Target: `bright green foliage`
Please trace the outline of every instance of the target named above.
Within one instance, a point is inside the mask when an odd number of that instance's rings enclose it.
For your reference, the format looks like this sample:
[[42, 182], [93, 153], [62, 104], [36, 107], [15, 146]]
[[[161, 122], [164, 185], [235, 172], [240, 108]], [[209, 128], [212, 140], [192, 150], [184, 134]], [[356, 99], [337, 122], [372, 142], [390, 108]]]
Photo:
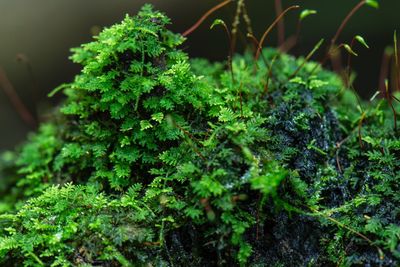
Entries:
[[60, 111], [16, 152], [5, 154], [0, 161], [5, 179], [0, 188], [0, 264], [14, 266], [302, 266], [310, 265], [327, 266], [333, 263], [345, 266], [360, 264], [395, 266], [400, 260], [399, 195], [400, 146], [398, 132], [393, 129], [392, 112], [385, 101], [365, 105], [360, 113], [355, 96], [344, 88], [339, 77], [302, 58], [297, 59], [272, 49], [265, 49], [257, 63], [251, 53], [235, 56], [232, 62], [233, 72], [227, 71], [222, 63], [210, 63], [203, 59], [190, 60], [178, 47], [184, 38], [167, 30], [168, 18], [147, 5], [134, 17], [126, 17], [123, 22], [103, 31], [94, 41], [74, 50], [73, 61], [82, 65], [83, 69], [73, 82], [58, 87], [68, 96]]
[[300, 14], [299, 19], [301, 21], [305, 19], [307, 17], [311, 15], [317, 14], [317, 11], [316, 10], [312, 10], [307, 9], [303, 10]]
[[[161, 14], [152, 12], [147, 5], [139, 14], [137, 18], [126, 18], [122, 23], [104, 31], [92, 42], [74, 50], [73, 61], [83, 65], [82, 74], [77, 76], [65, 91], [68, 96], [68, 100], [61, 110], [68, 118], [75, 119], [77, 123], [65, 131], [67, 141], [64, 145], [54, 164], [54, 170], [60, 171], [72, 162], [81, 162], [80, 166], [75, 165], [67, 173], [76, 175], [75, 179], [107, 180], [111, 188], [120, 190], [133, 182], [144, 179], [151, 167], [161, 163], [158, 155], [172, 147], [178, 147], [183, 135], [181, 128], [186, 129], [190, 123], [186, 119], [194, 114], [206, 116], [207, 89], [199, 83], [195, 84], [198, 79], [192, 74], [185, 54], [174, 48], [183, 42], [183, 38], [164, 29], [169, 20]], [[83, 172], [88, 168], [92, 169], [88, 172]]]

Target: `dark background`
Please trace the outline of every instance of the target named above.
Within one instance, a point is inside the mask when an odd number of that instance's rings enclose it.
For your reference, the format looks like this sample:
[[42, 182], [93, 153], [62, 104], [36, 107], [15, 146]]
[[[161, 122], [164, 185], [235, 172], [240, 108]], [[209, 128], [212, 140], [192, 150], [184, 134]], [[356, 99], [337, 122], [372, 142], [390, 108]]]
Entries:
[[[69, 61], [69, 49], [91, 40], [91, 36], [102, 27], [111, 25], [121, 20], [127, 12], [133, 16], [144, 3], [151, 3], [171, 17], [173, 22], [170, 28], [177, 32], [182, 32], [189, 28], [205, 12], [220, 1], [214, 0], [129, 0], [0, 0], [0, 65], [5, 71], [14, 88], [31, 111], [38, 110], [42, 118], [60, 101], [60, 97], [48, 99], [47, 94], [59, 84], [71, 81], [80, 68]], [[393, 44], [393, 31], [400, 28], [400, 0], [380, 0], [380, 9], [376, 10], [370, 7], [363, 7], [350, 21], [338, 42], [350, 42], [354, 35], [359, 34], [366, 39], [371, 48], [367, 50], [360, 47], [355, 48], [360, 56], [352, 61], [357, 74], [356, 88], [364, 98], [368, 97], [377, 90], [382, 54], [385, 47]], [[300, 44], [292, 51], [296, 54], [307, 54], [322, 37], [329, 41], [335, 33], [342, 20], [359, 0], [282, 0], [284, 8], [298, 3], [304, 9], [317, 9], [318, 14], [308, 18], [304, 21]], [[223, 18], [229, 26], [234, 14], [235, 4], [231, 4], [210, 17], [198, 30], [189, 36], [183, 47], [192, 57], [206, 57], [212, 60], [224, 60], [227, 54], [227, 41], [222, 29], [209, 30], [209, 26], [215, 18]], [[23, 122], [2, 90], [0, 90], [0, 151], [12, 148], [26, 137], [27, 132], [35, 130]], [[275, 17], [274, 1], [248, 0], [247, 5], [256, 35], [259, 38]], [[294, 11], [289, 13], [285, 20], [286, 36], [294, 33], [299, 11]], [[276, 46], [276, 31], [273, 31], [266, 41], [267, 46]], [[23, 62], [17, 60], [17, 56], [24, 58]]]

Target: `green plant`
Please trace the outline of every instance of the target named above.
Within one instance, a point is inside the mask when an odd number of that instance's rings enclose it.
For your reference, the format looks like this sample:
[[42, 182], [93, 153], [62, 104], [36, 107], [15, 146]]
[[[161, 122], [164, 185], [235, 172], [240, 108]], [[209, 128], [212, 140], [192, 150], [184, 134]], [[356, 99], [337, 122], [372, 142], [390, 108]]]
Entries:
[[[284, 16], [283, 12], [265, 33], [260, 43], [249, 31], [257, 49], [231, 57], [235, 38], [222, 21], [230, 40], [229, 69], [221, 62], [211, 63], [204, 59], [190, 59], [179, 47], [185, 38], [166, 29], [169, 19], [146, 4], [136, 17], [126, 17], [123, 22], [105, 30], [90, 43], [73, 50], [72, 60], [82, 65], [82, 71], [72, 83], [62, 85], [53, 92], [63, 91], [68, 96], [58, 112], [17, 151], [4, 154], [1, 160], [2, 171], [6, 179], [0, 190], [0, 263], [6, 265], [47, 266], [237, 266], [355, 265], [360, 264], [395, 266], [400, 261], [399, 196], [400, 144], [392, 116], [396, 106], [381, 99], [371, 103], [358, 102], [354, 92], [346, 89], [340, 77], [310, 60], [322, 41], [304, 58], [295, 58], [275, 49], [261, 49], [262, 42], [276, 23]], [[241, 5], [238, 14], [246, 13]]]

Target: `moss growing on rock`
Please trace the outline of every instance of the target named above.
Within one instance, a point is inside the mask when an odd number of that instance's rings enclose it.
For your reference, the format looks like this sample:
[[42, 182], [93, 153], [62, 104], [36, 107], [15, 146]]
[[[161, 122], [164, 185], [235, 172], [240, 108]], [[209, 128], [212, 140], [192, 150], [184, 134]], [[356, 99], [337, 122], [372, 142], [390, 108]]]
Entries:
[[136, 17], [126, 17], [123, 22], [103, 31], [93, 42], [74, 50], [73, 61], [82, 65], [82, 71], [72, 83], [60, 86], [68, 98], [52, 120], [43, 125], [17, 152], [5, 154], [2, 159], [3, 171], [0, 204], [0, 263], [4, 265], [49, 266], [231, 266], [284, 266], [369, 265], [396, 266], [400, 258], [399, 196], [400, 146], [398, 132], [393, 128], [392, 113], [384, 99], [364, 104], [362, 112], [358, 110], [354, 95], [343, 86], [339, 77], [311, 62], [296, 71], [304, 62], [303, 58], [297, 59], [273, 49], [266, 49], [258, 62], [251, 53], [234, 56], [232, 73], [221, 63], [211, 63], [203, 59], [190, 60], [178, 47], [185, 39], [165, 29], [170, 19], [146, 5]]

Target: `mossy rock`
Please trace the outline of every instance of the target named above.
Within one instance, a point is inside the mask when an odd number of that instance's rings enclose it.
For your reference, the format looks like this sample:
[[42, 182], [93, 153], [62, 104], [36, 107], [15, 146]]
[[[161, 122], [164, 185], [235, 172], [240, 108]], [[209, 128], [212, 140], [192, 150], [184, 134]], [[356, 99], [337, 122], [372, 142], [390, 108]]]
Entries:
[[51, 120], [44, 124], [17, 150], [3, 155], [1, 163], [3, 176], [0, 191], [0, 264], [4, 266], [328, 266], [398, 266], [400, 257], [399, 195], [400, 179], [400, 148], [399, 133], [394, 127], [392, 111], [385, 99], [359, 105], [351, 90], [346, 89], [338, 76], [321, 68], [317, 62], [305, 62], [273, 49], [265, 49], [257, 62], [251, 52], [234, 56], [231, 72], [225, 63], [211, 63], [204, 59], [190, 59], [179, 47], [184, 41], [183, 37], [166, 29], [169, 19], [146, 4], [136, 17], [126, 17], [123, 22], [103, 31], [93, 42], [73, 50], [72, 60], [82, 65], [82, 71], [72, 83], [61, 85], [56, 91], [63, 90], [67, 98]]

